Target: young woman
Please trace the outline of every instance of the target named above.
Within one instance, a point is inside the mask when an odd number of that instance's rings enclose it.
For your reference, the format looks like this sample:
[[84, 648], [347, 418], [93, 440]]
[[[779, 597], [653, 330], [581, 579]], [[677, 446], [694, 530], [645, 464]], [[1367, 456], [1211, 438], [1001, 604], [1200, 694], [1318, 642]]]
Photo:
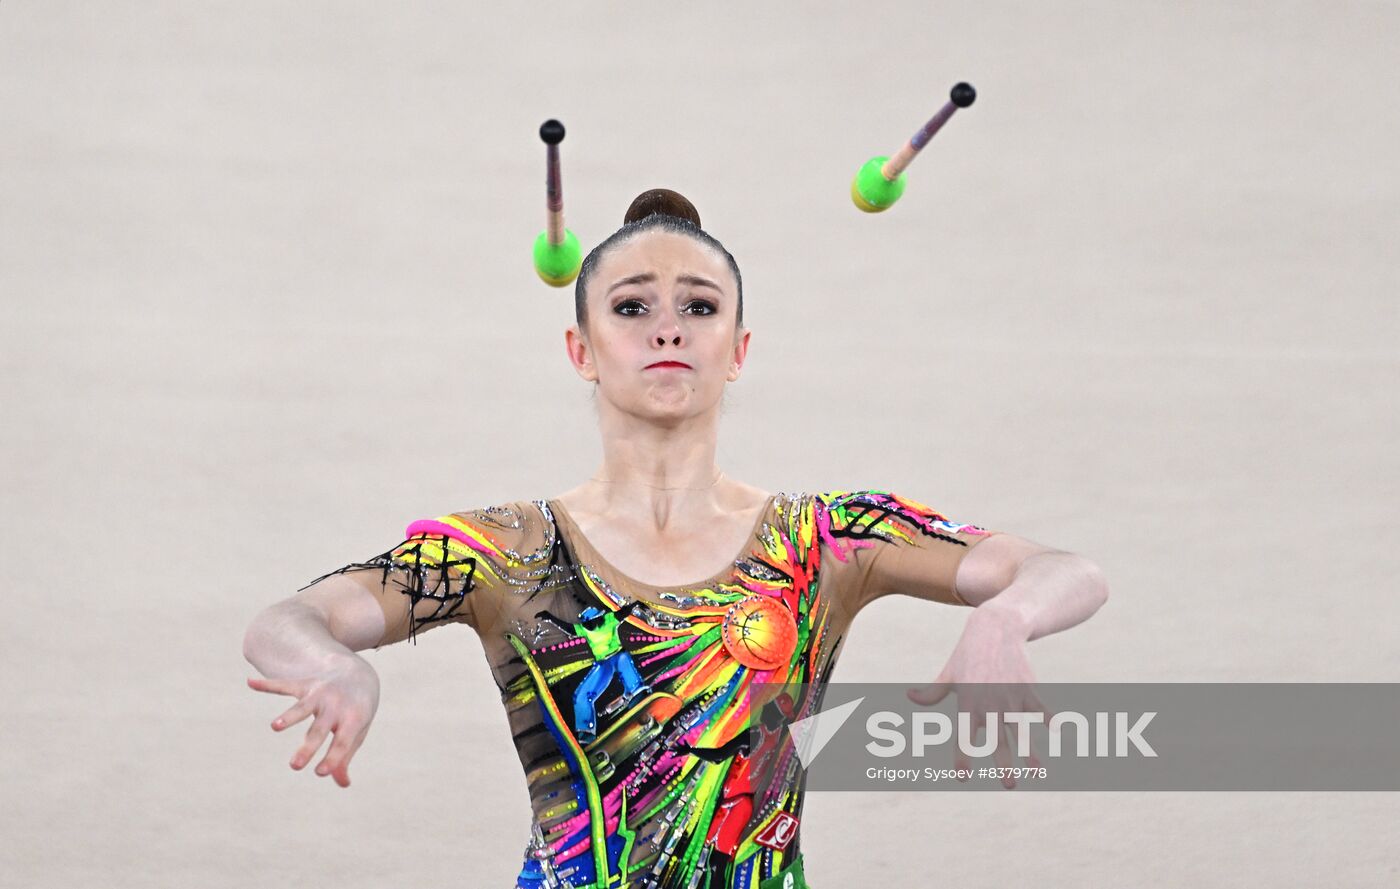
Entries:
[[[998, 701], [985, 689], [1025, 687], [1033, 681], [1024, 644], [1087, 619], [1107, 597], [1102, 573], [1087, 559], [1008, 534], [953, 521], [915, 500], [882, 490], [775, 494], [727, 477], [714, 462], [724, 386], [740, 377], [751, 335], [742, 322], [742, 279], [733, 257], [701, 227], [693, 205], [675, 192], [657, 189], [637, 197], [620, 229], [589, 253], [576, 282], [576, 324], [566, 332], [567, 353], [580, 377], [595, 384], [604, 457], [595, 476], [559, 496], [454, 512], [409, 524], [402, 541], [379, 555], [335, 570], [259, 615], [246, 633], [245, 657], [268, 678], [248, 680], [254, 689], [298, 698], [272, 725], [278, 731], [315, 717], [290, 766], [301, 770], [334, 735], [316, 771], [348, 787], [348, 765], [368, 731], [378, 700], [378, 675], [356, 651], [391, 644], [447, 622], [469, 623], [485, 646], [528, 781], [534, 813], [518, 887], [802, 887], [802, 771], [780, 727], [814, 713], [854, 615], [871, 600], [894, 592], [972, 608], [962, 636], [937, 680], [910, 695], [926, 705], [961, 687], [960, 708], [978, 713], [1040, 706], [1029, 693]], [[1010, 766], [1008, 735], [995, 760]]]

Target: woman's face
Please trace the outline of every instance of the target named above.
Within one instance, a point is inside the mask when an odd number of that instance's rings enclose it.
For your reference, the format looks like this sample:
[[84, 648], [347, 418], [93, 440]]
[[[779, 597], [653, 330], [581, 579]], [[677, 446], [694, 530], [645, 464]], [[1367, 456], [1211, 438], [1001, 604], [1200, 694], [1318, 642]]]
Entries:
[[684, 235], [652, 229], [614, 246], [600, 261], [589, 282], [586, 296], [588, 329], [585, 337], [574, 325], [565, 334], [571, 360], [584, 380], [597, 381], [599, 395], [625, 413], [656, 419], [684, 419], [717, 408], [726, 382], [738, 379], [751, 332], [736, 329], [737, 285], [726, 261], [711, 248]]

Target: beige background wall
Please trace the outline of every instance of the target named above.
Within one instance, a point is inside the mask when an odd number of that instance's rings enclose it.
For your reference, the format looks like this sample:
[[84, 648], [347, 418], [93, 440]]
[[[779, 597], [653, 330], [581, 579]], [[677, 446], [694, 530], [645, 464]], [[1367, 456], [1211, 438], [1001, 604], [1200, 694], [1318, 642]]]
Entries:
[[[548, 14], [457, 3], [9, 3], [0, 4], [0, 273], [5, 634], [0, 769], [0, 869], [8, 886], [510, 886], [529, 825], [524, 784], [478, 643], [464, 626], [369, 655], [383, 677], [382, 709], [345, 790], [285, 766], [297, 742], [266, 727], [286, 700], [248, 691], [240, 638], [253, 614], [322, 572], [387, 548], [412, 518], [509, 499], [552, 496], [586, 477], [599, 459], [592, 406], [562, 353], [572, 296], [535, 280], [528, 248], [543, 224], [541, 120], [562, 118], [568, 223], [590, 246], [612, 230], [635, 193], [660, 184], [688, 194], [743, 267], [753, 352], [728, 401], [721, 460], [728, 473], [775, 491], [886, 486], [952, 515], [1086, 554], [1106, 568], [1114, 597], [1090, 623], [1030, 646], [1043, 681], [1399, 681], [1397, 571], [1398, 224], [1396, 3], [712, 4], [592, 4]], [[803, 833], [816, 886], [1393, 886], [1397, 877], [1393, 794], [813, 794]], [[965, 613], [902, 599], [882, 601], [857, 623], [838, 680], [931, 680], [956, 640]], [[905, 200], [879, 217], [856, 212], [847, 185], [862, 160], [897, 148], [963, 78], [981, 92], [916, 161]]]

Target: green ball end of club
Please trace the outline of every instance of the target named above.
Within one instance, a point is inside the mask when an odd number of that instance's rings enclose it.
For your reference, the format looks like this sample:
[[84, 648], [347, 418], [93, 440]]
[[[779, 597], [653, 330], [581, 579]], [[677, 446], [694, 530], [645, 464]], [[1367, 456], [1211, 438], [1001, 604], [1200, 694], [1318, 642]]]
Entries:
[[907, 180], [904, 172], [892, 181], [886, 179], [881, 171], [889, 157], [879, 156], [871, 159], [864, 164], [857, 173], [852, 183], [851, 192], [852, 200], [859, 209], [866, 212], [880, 212], [892, 206], [904, 192]]
[[566, 227], [563, 241], [558, 245], [550, 244], [547, 231], [541, 232], [534, 243], [533, 254], [535, 270], [543, 282], [556, 287], [563, 287], [574, 281], [579, 273], [582, 262], [582, 251], [578, 238]]

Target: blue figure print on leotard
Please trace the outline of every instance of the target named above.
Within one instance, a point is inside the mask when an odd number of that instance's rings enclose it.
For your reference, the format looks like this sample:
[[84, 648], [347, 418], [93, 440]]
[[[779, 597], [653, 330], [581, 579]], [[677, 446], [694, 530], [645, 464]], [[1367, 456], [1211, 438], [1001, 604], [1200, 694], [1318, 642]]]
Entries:
[[546, 610], [537, 613], [536, 618], [550, 621], [566, 632], [585, 640], [595, 661], [574, 693], [574, 728], [580, 742], [588, 743], [596, 737], [596, 701], [610, 686], [615, 675], [621, 674], [625, 705], [651, 688], [644, 683], [630, 654], [622, 648], [618, 632], [619, 623], [629, 615], [639, 603], [634, 601], [614, 612], [605, 612], [593, 606], [583, 608], [577, 623], [562, 620]]

